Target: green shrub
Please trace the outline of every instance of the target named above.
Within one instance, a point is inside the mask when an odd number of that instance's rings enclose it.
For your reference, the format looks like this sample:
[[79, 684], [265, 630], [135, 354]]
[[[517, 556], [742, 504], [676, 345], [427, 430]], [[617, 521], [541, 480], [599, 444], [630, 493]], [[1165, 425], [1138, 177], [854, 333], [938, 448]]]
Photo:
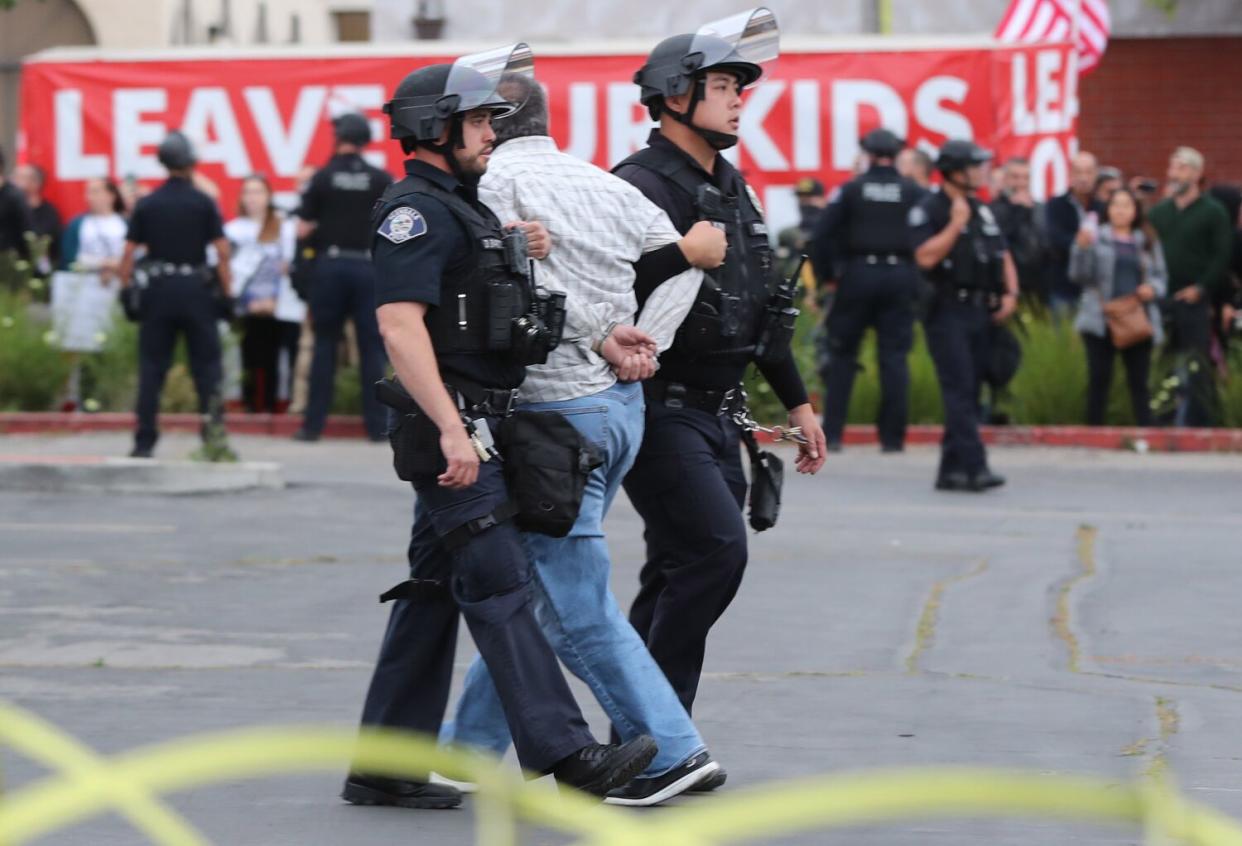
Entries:
[[70, 357], [56, 346], [55, 336], [46, 317], [36, 317], [28, 296], [0, 290], [0, 410], [11, 411], [35, 410], [40, 411], [52, 408], [64, 390], [70, 371]]

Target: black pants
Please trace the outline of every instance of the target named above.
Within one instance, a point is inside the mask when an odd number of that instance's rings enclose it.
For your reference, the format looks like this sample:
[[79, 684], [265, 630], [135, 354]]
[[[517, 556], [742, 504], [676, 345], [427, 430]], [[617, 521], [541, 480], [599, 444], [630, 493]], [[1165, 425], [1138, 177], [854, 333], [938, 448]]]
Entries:
[[439, 538], [461, 525], [489, 514], [509, 499], [503, 475], [496, 460], [482, 464], [476, 484], [460, 492], [438, 486], [433, 475], [416, 483], [417, 501], [408, 554], [412, 578], [442, 581], [444, 589], [394, 603], [362, 714], [363, 725], [390, 727], [437, 736], [443, 717], [451, 684], [460, 611], [495, 682], [522, 767], [544, 773], [562, 759], [594, 741], [563, 676], [556, 657], [537, 624], [531, 604], [530, 567], [513, 522], [505, 521], [471, 537], [465, 545], [448, 551]]
[[1150, 340], [1132, 346], [1123, 350], [1117, 350], [1107, 330], [1103, 337], [1087, 333], [1081, 334], [1086, 352], [1088, 373], [1087, 404], [1086, 418], [1088, 425], [1099, 426], [1104, 424], [1112, 380], [1115, 356], [1120, 353], [1126, 373], [1126, 377], [1135, 423], [1139, 426], [1151, 426], [1151, 414], [1148, 387], [1153, 344]]
[[747, 537], [742, 511], [747, 485], [741, 462], [740, 430], [730, 419], [691, 409], [671, 409], [657, 402], [648, 405], [645, 436], [636, 462], [623, 484], [631, 502], [644, 520], [648, 559], [640, 574], [640, 591], [631, 608], [630, 620], [688, 711], [692, 709], [702, 669], [708, 632], [730, 604], [740, 585], [747, 561]]
[[1211, 336], [1211, 309], [1206, 299], [1193, 304], [1176, 301], [1171, 302], [1171, 328], [1169, 352], [1179, 359], [1177, 377], [1185, 383], [1181, 390], [1183, 397], [1172, 423], [1178, 426], [1201, 427], [1214, 425], [1216, 403], [1215, 386], [1210, 356]]
[[825, 325], [829, 354], [825, 377], [824, 428], [827, 441], [841, 442], [857, 366], [857, 352], [867, 328], [874, 327], [877, 335], [877, 354], [881, 391], [878, 427], [881, 444], [887, 447], [900, 447], [904, 444], [908, 414], [909, 375], [908, 358], [913, 342], [915, 272], [912, 265], [868, 265], [863, 259], [854, 259], [847, 266]]
[[243, 396], [246, 409], [251, 412], [271, 412], [275, 410], [279, 379], [279, 356], [281, 344], [282, 323], [273, 317], [247, 316], [242, 321], [241, 353], [243, 370]]
[[196, 388], [201, 413], [207, 413], [219, 388], [222, 371], [221, 349], [216, 317], [216, 306], [209, 288], [200, 275], [158, 277], [143, 291], [142, 314], [139, 332], [139, 380], [135, 445], [138, 449], [153, 449], [158, 439], [157, 418], [161, 393], [172, 358], [178, 336], [183, 335], [187, 343], [190, 371]]
[[939, 297], [931, 305], [925, 321], [926, 338], [940, 385], [945, 419], [939, 475], [956, 472], [974, 475], [987, 468], [986, 451], [979, 432], [979, 395], [983, 368], [989, 353], [991, 316], [986, 306]]
[[386, 359], [377, 324], [373, 267], [368, 260], [350, 258], [327, 258], [317, 261], [308, 302], [315, 336], [307, 405], [303, 428], [314, 434], [322, 432], [332, 403], [337, 355], [345, 321], [350, 318], [355, 326], [358, 348], [364, 423], [370, 437], [379, 438], [385, 433], [386, 420], [383, 406], [374, 397], [373, 384], [383, 378]]

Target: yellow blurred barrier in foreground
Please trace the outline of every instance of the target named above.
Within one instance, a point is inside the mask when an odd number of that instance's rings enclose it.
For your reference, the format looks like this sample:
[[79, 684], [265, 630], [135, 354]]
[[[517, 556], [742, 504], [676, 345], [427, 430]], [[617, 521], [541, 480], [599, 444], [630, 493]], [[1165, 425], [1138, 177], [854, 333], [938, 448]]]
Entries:
[[899, 769], [801, 779], [727, 793], [727, 800], [705, 800], [646, 816], [603, 805], [587, 797], [539, 788], [480, 754], [439, 747], [431, 739], [385, 732], [357, 732], [336, 727], [278, 727], [228, 731], [172, 741], [108, 758], [99, 757], [27, 711], [0, 702], [0, 741], [59, 772], [0, 798], [0, 844], [12, 846], [112, 810], [122, 814], [158, 846], [201, 846], [208, 841], [155, 796], [224, 780], [312, 770], [343, 772], [350, 763], [379, 775], [415, 777], [430, 771], [479, 784], [476, 842], [490, 846], [509, 846], [516, 842], [516, 819], [580, 836], [579, 846], [707, 846], [849, 825], [887, 823], [913, 818], [1035, 816], [1087, 822], [1133, 823], [1142, 827], [1151, 846], [1178, 843], [1206, 846], [1242, 846], [1242, 828], [1220, 813], [1185, 800], [1164, 782], [1119, 784], [1091, 778], [1024, 774], [1016, 771], [957, 767]]

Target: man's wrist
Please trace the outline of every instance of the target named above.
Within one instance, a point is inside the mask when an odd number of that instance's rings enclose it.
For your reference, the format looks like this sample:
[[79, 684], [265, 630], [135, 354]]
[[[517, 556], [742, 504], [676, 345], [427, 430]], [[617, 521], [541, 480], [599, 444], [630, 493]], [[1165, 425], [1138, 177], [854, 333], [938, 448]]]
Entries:
[[598, 355], [602, 355], [602, 350], [604, 345], [618, 324], [615, 320], [609, 323], [600, 338], [591, 346], [591, 350]]

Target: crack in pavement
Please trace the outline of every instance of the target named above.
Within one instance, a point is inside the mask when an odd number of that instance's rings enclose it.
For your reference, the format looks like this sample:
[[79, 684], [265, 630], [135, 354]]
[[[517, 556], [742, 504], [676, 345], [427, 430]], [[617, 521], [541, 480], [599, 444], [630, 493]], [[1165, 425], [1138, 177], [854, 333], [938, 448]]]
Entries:
[[989, 563], [985, 557], [972, 570], [934, 583], [924, 604], [915, 631], [915, 642], [905, 661], [906, 675], [917, 675], [920, 671], [919, 660], [933, 642], [938, 621], [940, 608], [945, 591], [951, 586], [978, 576], [987, 570]]
[[1098, 535], [1098, 529], [1092, 525], [1081, 524], [1076, 532], [1077, 544], [1077, 557], [1081, 570], [1075, 575], [1064, 581], [1059, 588], [1055, 612], [1050, 621], [1054, 637], [1064, 644], [1068, 652], [1068, 671], [1077, 674], [1081, 672], [1081, 649], [1076, 636], [1073, 631], [1072, 620], [1071, 595], [1075, 588], [1096, 575], [1095, 542]]

